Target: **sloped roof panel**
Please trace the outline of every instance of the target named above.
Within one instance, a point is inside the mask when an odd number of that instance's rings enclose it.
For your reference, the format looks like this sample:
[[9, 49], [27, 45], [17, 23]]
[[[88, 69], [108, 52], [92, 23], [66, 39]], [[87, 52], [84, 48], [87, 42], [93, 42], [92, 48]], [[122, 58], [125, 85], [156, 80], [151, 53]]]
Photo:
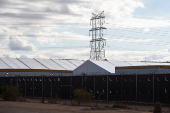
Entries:
[[70, 66], [73, 71], [76, 67], [75, 65], [71, 63], [67, 60], [62, 60], [62, 62], [69, 66], [69, 68]]
[[164, 65], [170, 65], [170, 63], [161, 63]]
[[76, 60], [80, 65], [84, 63], [84, 61], [82, 60]]
[[1, 60], [0, 61], [0, 69], [12, 69], [7, 65]]
[[[73, 70], [74, 68], [69, 65], [67, 60], [65, 63], [63, 60], [53, 59], [53, 61], [54, 61], [58, 64], [63, 67], [67, 70]], [[69, 63], [71, 64], [70, 61]], [[72, 65], [73, 65], [73, 64], [72, 63]]]
[[133, 61], [129, 61], [127, 62], [133, 66], [147, 66], [148, 64], [144, 62], [137, 62]]
[[[100, 66], [96, 63], [93, 63], [96, 61], [93, 62], [89, 60], [87, 60], [87, 61], [74, 70], [73, 73], [75, 75], [83, 75], [81, 74], [90, 75], [108, 75], [109, 71], [108, 71]], [[101, 65], [103, 65], [103, 63], [98, 63]]]
[[45, 66], [49, 69], [63, 70], [67, 70], [53, 61], [54, 60], [48, 59], [44, 59], [36, 58], [36, 60]]
[[32, 69], [48, 69], [46, 67], [39, 63], [35, 60], [34, 59], [22, 58], [17, 59], [19, 60], [26, 65]]
[[9, 66], [14, 69], [20, 69], [20, 67], [13, 62], [8, 58], [2, 58], [0, 59], [4, 62]]
[[67, 60], [70, 62], [76, 66], [76, 67], [80, 66], [80, 63], [75, 60]]
[[15, 64], [21, 69], [31, 69], [28, 67], [17, 59], [15, 58], [9, 58], [9, 60], [13, 62]]
[[[153, 62], [146, 62], [147, 64], [152, 66], [157, 65], [165, 65], [166, 63]], [[168, 64], [167, 63], [167, 65], [168, 65]]]
[[111, 73], [115, 73], [115, 68], [116, 66], [107, 61], [99, 61], [89, 60], [92, 62], [104, 69]]
[[126, 61], [107, 61], [109, 62], [116, 66], [117, 67], [129, 66], [133, 66]]
[[80, 60], [67, 60], [76, 66], [77, 67], [84, 63], [84, 61]]

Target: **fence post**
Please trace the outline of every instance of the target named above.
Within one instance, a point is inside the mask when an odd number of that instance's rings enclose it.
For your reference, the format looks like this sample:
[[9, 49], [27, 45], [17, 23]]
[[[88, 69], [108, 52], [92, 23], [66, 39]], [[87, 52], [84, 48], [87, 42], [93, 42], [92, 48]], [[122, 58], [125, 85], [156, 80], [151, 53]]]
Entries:
[[95, 97], [93, 98], [96, 98], [95, 91], [95, 74], [94, 77], [94, 95]]
[[25, 97], [26, 95], [26, 74], [25, 76]]
[[137, 72], [136, 74], [136, 103], [137, 101]]
[[121, 75], [121, 102], [122, 100], [122, 73]]
[[72, 99], [72, 75], [71, 73], [70, 80], [70, 99]]
[[44, 82], [43, 78], [43, 74], [42, 77], [42, 93], [43, 103], [44, 101], [44, 87], [43, 80]]
[[108, 74], [107, 76], [107, 102], [108, 100]]
[[155, 89], [154, 84], [154, 72], [153, 75], [153, 104], [154, 102], [154, 87]]
[[34, 87], [35, 89], [34, 83], [35, 79], [33, 75], [33, 98], [34, 96]]
[[18, 85], [18, 74], [17, 76], [17, 87]]
[[53, 97], [52, 92], [52, 80], [53, 76], [51, 76], [51, 99]]
[[83, 88], [83, 73], [82, 75], [82, 90]]

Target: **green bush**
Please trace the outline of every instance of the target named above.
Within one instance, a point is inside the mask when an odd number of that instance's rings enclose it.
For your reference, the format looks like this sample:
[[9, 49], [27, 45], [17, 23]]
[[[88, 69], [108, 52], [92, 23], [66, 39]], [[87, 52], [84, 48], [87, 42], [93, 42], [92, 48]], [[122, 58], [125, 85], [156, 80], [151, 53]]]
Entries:
[[11, 84], [7, 85], [2, 86], [2, 99], [6, 100], [7, 101], [15, 101], [19, 99], [19, 90], [18, 86], [15, 86]]
[[160, 102], [156, 102], [155, 104], [154, 111], [153, 113], [162, 113], [161, 107], [161, 103]]
[[92, 100], [94, 97], [92, 93], [86, 91], [88, 90], [85, 89], [75, 89], [77, 90], [73, 90], [75, 100], [77, 101], [80, 106], [80, 103], [84, 102], [88, 102]]

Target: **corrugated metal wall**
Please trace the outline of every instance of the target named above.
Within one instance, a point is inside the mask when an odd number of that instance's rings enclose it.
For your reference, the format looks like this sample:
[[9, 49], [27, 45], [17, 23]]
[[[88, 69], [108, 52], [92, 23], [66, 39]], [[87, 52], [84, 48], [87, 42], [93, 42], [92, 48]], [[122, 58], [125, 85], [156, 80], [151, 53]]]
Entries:
[[0, 77], [0, 83], [4, 83], [2, 82], [8, 83], [12, 82], [14, 85], [18, 84], [20, 85], [21, 93], [25, 96], [29, 96], [42, 97], [43, 92], [44, 90], [44, 96], [47, 97], [53, 97], [58, 94], [60, 98], [66, 98], [68, 99], [73, 96], [72, 92], [74, 89], [85, 88], [90, 92], [94, 94], [96, 100], [107, 100], [107, 99], [111, 101], [131, 101], [144, 102], [148, 102], [152, 103], [153, 101], [156, 102], [158, 101], [164, 103], [168, 103], [170, 91], [170, 74], [156, 74], [140, 75], [142, 74], [125, 75], [121, 74], [123, 75], [119, 75], [97, 76], [50, 76], [29, 76], [21, 77], [23, 76], [13, 77]]

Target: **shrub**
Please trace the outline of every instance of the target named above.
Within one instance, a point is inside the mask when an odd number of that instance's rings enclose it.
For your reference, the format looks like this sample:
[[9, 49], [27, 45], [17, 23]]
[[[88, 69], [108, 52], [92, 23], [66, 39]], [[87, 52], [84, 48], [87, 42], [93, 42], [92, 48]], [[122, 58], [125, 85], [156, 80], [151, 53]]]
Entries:
[[154, 111], [153, 113], [162, 113], [161, 107], [161, 103], [160, 102], [156, 102], [155, 104]]
[[84, 89], [75, 89], [77, 90], [73, 90], [74, 95], [75, 99], [78, 103], [80, 106], [80, 103], [84, 102], [88, 102], [92, 100], [94, 97], [92, 93], [86, 91], [88, 90]]
[[15, 86], [11, 84], [7, 85], [2, 86], [2, 98], [6, 101], [10, 101], [8, 100], [12, 101], [15, 101], [19, 99], [19, 90], [18, 86]]
[[120, 104], [113, 104], [113, 108], [115, 108], [126, 109], [130, 109], [127, 105], [119, 103]]

